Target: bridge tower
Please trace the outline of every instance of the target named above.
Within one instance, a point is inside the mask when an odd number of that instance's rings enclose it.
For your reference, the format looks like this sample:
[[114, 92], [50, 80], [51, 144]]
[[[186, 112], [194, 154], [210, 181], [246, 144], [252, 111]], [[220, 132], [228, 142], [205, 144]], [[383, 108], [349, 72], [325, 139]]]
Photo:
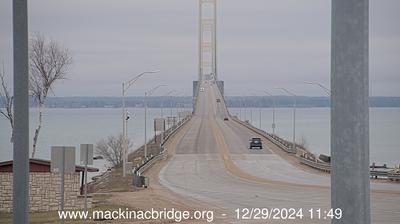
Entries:
[[198, 81], [202, 82], [201, 81], [205, 79], [211, 79], [216, 81], [218, 80], [217, 71], [217, 42], [216, 38], [217, 26], [217, 0], [199, 0], [199, 38], [198, 36], [199, 44], [199, 74]]
[[197, 98], [200, 84], [205, 80], [209, 80], [216, 83], [222, 95], [224, 94], [224, 82], [218, 79], [217, 64], [217, 0], [199, 0], [199, 15], [198, 50], [198, 80], [193, 82], [193, 110], [195, 111], [195, 106], [197, 102]]

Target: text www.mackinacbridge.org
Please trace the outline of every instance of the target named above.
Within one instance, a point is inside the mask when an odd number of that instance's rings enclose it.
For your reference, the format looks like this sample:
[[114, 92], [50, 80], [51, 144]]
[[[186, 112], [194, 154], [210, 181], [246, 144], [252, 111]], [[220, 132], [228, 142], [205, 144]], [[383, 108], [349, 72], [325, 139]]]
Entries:
[[174, 208], [170, 209], [165, 208], [161, 210], [152, 209], [146, 210], [137, 210], [137, 211], [126, 209], [119, 208], [118, 210], [108, 210], [100, 211], [102, 210], [86, 211], [79, 210], [63, 211], [58, 211], [59, 219], [80, 220], [172, 220], [176, 222], [180, 222], [186, 220], [203, 220], [209, 222], [213, 222], [214, 218], [214, 211], [186, 211], [175, 210]]

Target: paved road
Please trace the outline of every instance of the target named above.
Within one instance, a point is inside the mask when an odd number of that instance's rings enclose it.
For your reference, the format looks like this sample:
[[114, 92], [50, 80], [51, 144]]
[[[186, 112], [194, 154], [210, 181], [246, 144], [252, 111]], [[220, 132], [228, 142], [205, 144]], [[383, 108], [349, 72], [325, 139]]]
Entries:
[[[330, 200], [329, 177], [307, 172], [290, 163], [276, 154], [270, 148], [265, 147], [261, 150], [248, 150], [248, 139], [257, 135], [250, 130], [236, 123], [231, 119], [224, 121], [225, 117], [230, 117], [219, 93], [214, 85], [203, 83], [204, 92], [200, 92], [196, 114], [189, 123], [188, 130], [176, 145], [175, 153], [168, 164], [159, 172], [160, 183], [178, 194], [198, 200], [207, 204], [212, 208], [217, 208], [224, 211], [227, 215], [227, 222], [234, 223], [240, 223], [244, 221], [235, 219], [235, 208], [288, 208], [303, 209], [305, 217], [283, 223], [331, 223], [323, 218], [319, 220], [311, 220], [307, 210], [311, 208], [327, 210], [330, 208]], [[372, 194], [372, 218], [375, 223], [400, 223], [400, 184], [374, 184], [373, 188], [379, 190]], [[281, 223], [278, 219], [267, 223]], [[220, 103], [215, 102], [217, 98], [221, 99]]]

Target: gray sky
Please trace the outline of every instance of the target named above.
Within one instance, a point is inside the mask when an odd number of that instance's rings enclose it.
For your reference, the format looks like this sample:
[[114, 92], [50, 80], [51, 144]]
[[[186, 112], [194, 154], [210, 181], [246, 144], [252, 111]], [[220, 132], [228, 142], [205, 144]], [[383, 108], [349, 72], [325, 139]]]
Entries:
[[[73, 58], [73, 65], [67, 80], [60, 82], [55, 89], [56, 96], [119, 96], [121, 91], [121, 82], [144, 70], [160, 69], [161, 73], [143, 78], [129, 91], [129, 95], [142, 95], [145, 90], [157, 84], [168, 84], [170, 89], [175, 89], [191, 95], [192, 81], [197, 78], [197, 64], [198, 0], [192, 0], [48, 0], [29, 0], [29, 31], [41, 33], [68, 48]], [[218, 70], [220, 79], [225, 80], [226, 95], [251, 95], [267, 89], [276, 94], [282, 94], [273, 87], [285, 87], [300, 95], [323, 95], [322, 91], [316, 87], [303, 84], [304, 81], [318, 81], [329, 86], [330, 62], [330, 0], [219, 0], [218, 6]], [[370, 0], [370, 95], [400, 96], [400, 0]], [[9, 83], [12, 75], [12, 0], [0, 0], [0, 60], [4, 61]], [[166, 93], [165, 88], [158, 93]]]

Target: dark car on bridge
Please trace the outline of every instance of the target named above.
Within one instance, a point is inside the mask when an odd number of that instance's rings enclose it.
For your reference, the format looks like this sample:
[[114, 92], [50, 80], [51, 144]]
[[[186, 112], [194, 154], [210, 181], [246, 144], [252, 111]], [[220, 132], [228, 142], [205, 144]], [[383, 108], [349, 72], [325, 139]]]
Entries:
[[253, 149], [254, 147], [257, 148], [262, 149], [262, 142], [261, 138], [251, 138], [250, 141], [250, 149]]

